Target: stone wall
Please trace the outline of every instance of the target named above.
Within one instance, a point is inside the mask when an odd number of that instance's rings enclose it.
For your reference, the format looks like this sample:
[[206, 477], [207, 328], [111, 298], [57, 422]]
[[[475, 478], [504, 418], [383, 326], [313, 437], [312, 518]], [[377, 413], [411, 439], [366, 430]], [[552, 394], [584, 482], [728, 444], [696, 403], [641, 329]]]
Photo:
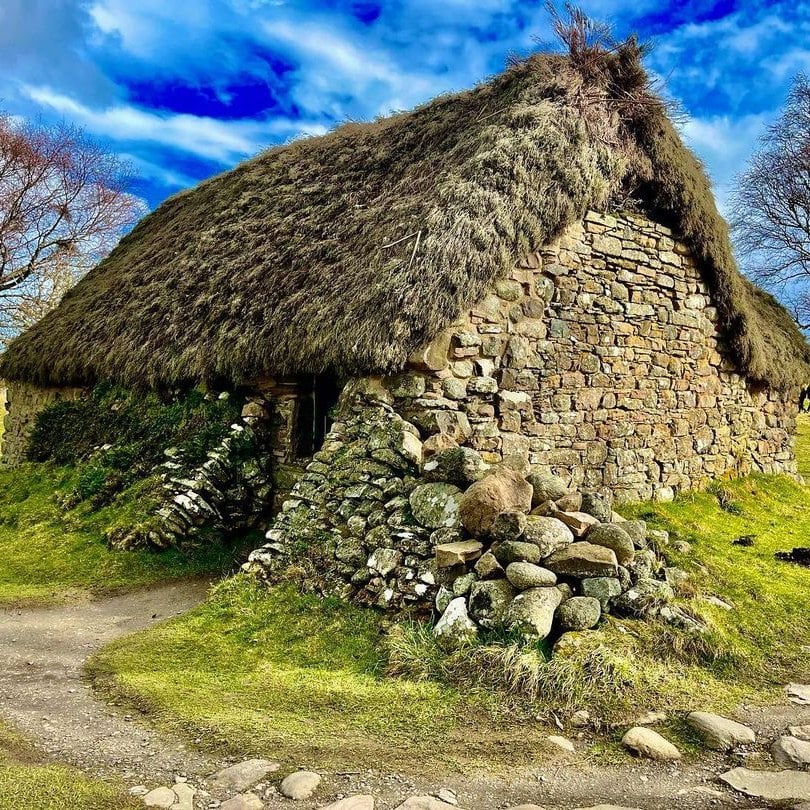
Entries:
[[6, 390], [6, 406], [0, 458], [3, 464], [13, 465], [25, 460], [28, 441], [36, 416], [41, 410], [58, 401], [76, 399], [84, 394], [84, 390], [79, 388], [43, 388], [38, 386], [20, 383], [10, 383]]
[[[246, 568], [272, 580], [298, 578], [306, 589], [396, 610], [452, 612], [441, 620], [473, 633], [493, 609], [490, 596], [502, 594], [503, 610], [523, 596], [508, 568], [563, 589], [539, 593], [554, 604], [543, 612], [543, 632], [550, 631], [558, 606], [572, 594], [593, 604], [603, 595], [599, 610], [636, 608], [621, 601], [660, 602], [670, 586], [660, 558], [649, 550], [644, 526], [634, 545], [613, 524], [612, 501], [673, 497], [677, 490], [699, 487], [714, 477], [758, 471], [796, 474], [792, 445], [796, 407], [792, 396], [752, 389], [734, 369], [717, 329], [717, 314], [695, 264], [666, 228], [634, 216], [613, 217], [591, 213], [551, 246], [526, 258], [466, 315], [409, 360], [408, 369], [395, 377], [355, 379], [345, 390], [333, 430], [282, 507], [264, 546], [252, 553]], [[483, 497], [481, 507], [499, 513], [492, 528], [482, 528], [462, 515], [479, 484], [486, 491], [499, 476], [528, 486], [530, 504], [492, 506], [492, 492]], [[584, 573], [533, 569], [559, 563], [545, 533], [563, 533], [560, 524], [581, 532], [564, 554], [587, 557]], [[614, 541], [622, 536], [629, 566], [608, 559], [610, 573], [594, 573], [592, 546]], [[696, 623], [668, 606], [662, 614], [679, 626], [693, 630]]]
[[752, 471], [796, 474], [792, 445], [796, 406], [791, 396], [753, 388], [737, 373], [717, 329], [717, 313], [695, 263], [669, 229], [633, 215], [615, 217], [592, 212], [551, 245], [525, 259], [461, 320], [414, 358], [407, 373], [387, 382], [397, 399], [396, 408], [427, 432], [440, 430], [479, 451], [489, 463], [515, 454], [570, 478], [572, 484], [627, 500], [672, 497], [675, 491], [699, 487], [715, 477]]

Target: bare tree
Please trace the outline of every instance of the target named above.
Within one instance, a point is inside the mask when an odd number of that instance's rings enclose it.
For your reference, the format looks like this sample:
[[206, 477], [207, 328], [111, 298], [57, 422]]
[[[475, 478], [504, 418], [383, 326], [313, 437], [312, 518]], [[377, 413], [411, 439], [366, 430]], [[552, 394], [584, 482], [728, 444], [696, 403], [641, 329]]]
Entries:
[[0, 115], [0, 340], [6, 340], [17, 331], [37, 320], [58, 302], [64, 294], [85, 272], [105, 255], [141, 212], [141, 204], [127, 192], [127, 171], [125, 165], [78, 129], [64, 124], [53, 126], [21, 124], [6, 115]]
[[806, 76], [800, 74], [794, 81], [784, 109], [778, 120], [767, 129], [747, 169], [739, 178], [733, 195], [731, 220], [742, 265], [757, 280], [788, 303], [801, 328], [810, 328], [810, 82]]

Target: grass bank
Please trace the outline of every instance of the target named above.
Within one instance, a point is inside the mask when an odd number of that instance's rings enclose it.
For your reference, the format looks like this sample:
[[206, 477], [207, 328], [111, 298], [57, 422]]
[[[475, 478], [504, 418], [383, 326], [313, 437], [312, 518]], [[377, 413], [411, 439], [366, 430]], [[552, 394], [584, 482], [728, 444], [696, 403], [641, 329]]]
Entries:
[[0, 472], [0, 605], [44, 604], [84, 598], [200, 575], [219, 575], [231, 569], [234, 550], [212, 545], [183, 552], [172, 550], [159, 554], [142, 551], [127, 553], [110, 551], [104, 539], [106, 530], [136, 521], [140, 510], [140, 494], [137, 486], [129, 489], [102, 509], [93, 510], [88, 503], [81, 503], [68, 511], [59, 506], [59, 500], [75, 490], [78, 474], [75, 469], [47, 464], [24, 464], [18, 468]]
[[219, 585], [208, 602], [180, 618], [111, 644], [92, 660], [88, 669], [102, 690], [151, 715], [164, 729], [202, 739], [204, 747], [227, 753], [273, 756], [324, 767], [375, 763], [375, 767], [405, 769], [476, 764], [491, 760], [495, 749], [509, 750], [510, 761], [531, 760], [543, 738], [539, 724], [518, 737], [506, 716], [497, 720], [489, 694], [467, 693], [437, 679], [389, 678], [385, 619], [377, 613], [334, 600], [300, 595], [288, 586], [268, 592], [249, 577], [238, 576]]
[[140, 805], [125, 794], [123, 788], [98, 780], [89, 779], [73, 768], [44, 764], [36, 753], [12, 732], [0, 724], [0, 808], [29, 808], [39, 810], [133, 810]]
[[[690, 577], [678, 603], [708, 625], [708, 633], [695, 637], [658, 623], [610, 618], [568, 655], [547, 659], [544, 649], [494, 639], [448, 658], [436, 648], [428, 627], [388, 624], [379, 614], [330, 600], [322, 601], [283, 588], [268, 592], [242, 576], [222, 584], [208, 603], [180, 618], [114, 643], [95, 656], [90, 669], [104, 690], [153, 716], [159, 725], [203, 741], [203, 745], [246, 754], [282, 756], [294, 761], [348, 767], [365, 765], [372, 755], [381, 768], [443, 769], [481, 764], [504, 769], [536, 760], [547, 729], [541, 721], [587, 708], [603, 726], [650, 709], [669, 711], [674, 717], [667, 731], [690, 748], [678, 716], [693, 709], [731, 711], [742, 701], [773, 701], [786, 680], [810, 678], [805, 646], [810, 645], [810, 570], [775, 560], [773, 554], [805, 543], [810, 533], [810, 488], [782, 476], [753, 476], [716, 485], [711, 492], [683, 496], [670, 504], [640, 504], [624, 510], [690, 544], [688, 553], [665, 549], [670, 564], [688, 570]], [[803, 422], [800, 448], [803, 465], [809, 456], [808, 423]], [[734, 545], [734, 539], [751, 535], [753, 546]]]

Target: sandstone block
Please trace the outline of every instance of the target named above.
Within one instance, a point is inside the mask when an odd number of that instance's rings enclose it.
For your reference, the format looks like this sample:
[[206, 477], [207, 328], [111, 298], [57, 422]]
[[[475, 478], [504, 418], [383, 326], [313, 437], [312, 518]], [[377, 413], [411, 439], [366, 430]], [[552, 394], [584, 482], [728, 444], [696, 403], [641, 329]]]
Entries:
[[527, 512], [531, 509], [532, 487], [518, 472], [505, 467], [501, 467], [470, 486], [460, 499], [459, 514], [463, 526], [473, 537], [483, 537], [487, 535], [494, 521], [500, 513], [513, 510]]
[[475, 540], [463, 541], [440, 544], [435, 549], [436, 565], [441, 568], [447, 568], [472, 562], [478, 559], [481, 555], [483, 548], [483, 544]]
[[558, 575], [569, 576], [580, 578], [599, 577], [615, 577], [618, 572], [618, 564], [613, 550], [600, 546], [596, 546], [586, 542], [577, 542], [555, 552], [544, 561], [544, 565]]

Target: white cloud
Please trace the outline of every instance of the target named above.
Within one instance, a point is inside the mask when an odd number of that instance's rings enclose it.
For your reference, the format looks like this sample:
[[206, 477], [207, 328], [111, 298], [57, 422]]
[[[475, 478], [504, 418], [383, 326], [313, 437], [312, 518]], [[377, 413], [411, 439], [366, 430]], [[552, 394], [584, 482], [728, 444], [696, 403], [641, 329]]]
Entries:
[[682, 126], [682, 134], [686, 142], [704, 162], [707, 166], [712, 179], [719, 207], [722, 213], [727, 214], [729, 197], [736, 177], [742, 172], [768, 122], [777, 113], [773, 112], [754, 114], [740, 117], [718, 116], [691, 119]]
[[324, 130], [322, 125], [277, 118], [261, 120], [222, 121], [212, 118], [185, 114], [165, 115], [145, 111], [132, 106], [121, 105], [100, 109], [92, 109], [66, 96], [54, 92], [47, 88], [27, 86], [25, 90], [28, 96], [37, 103], [77, 122], [94, 134], [101, 135], [123, 142], [139, 141], [159, 144], [188, 152], [212, 160], [227, 164], [254, 154], [269, 143], [305, 134], [321, 134]]

